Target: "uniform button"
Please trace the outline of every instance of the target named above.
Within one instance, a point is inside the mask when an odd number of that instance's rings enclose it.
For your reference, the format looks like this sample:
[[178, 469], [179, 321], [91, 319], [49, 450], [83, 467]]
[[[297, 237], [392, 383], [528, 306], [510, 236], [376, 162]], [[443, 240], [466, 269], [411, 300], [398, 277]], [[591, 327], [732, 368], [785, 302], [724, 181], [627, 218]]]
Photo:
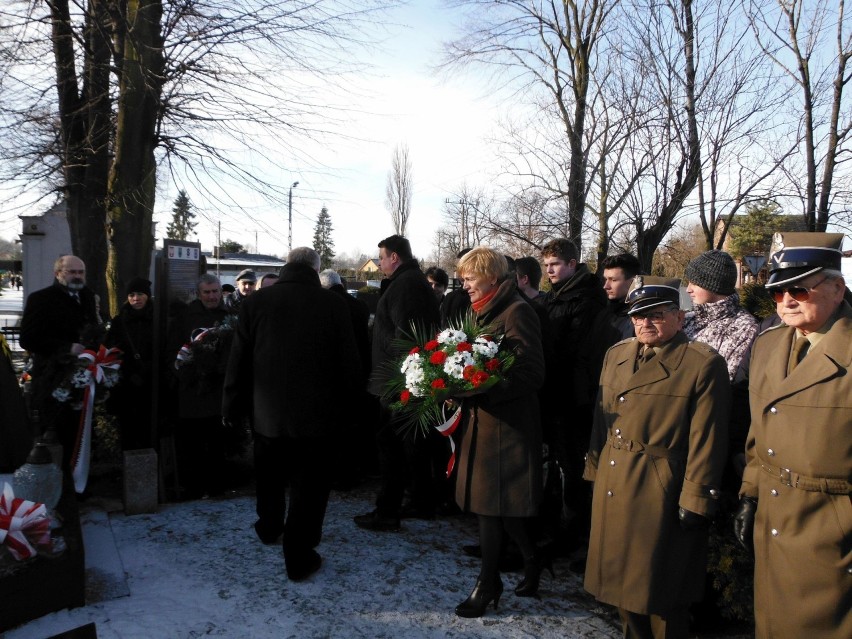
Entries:
[[770, 457], [774, 457], [775, 456], [775, 452], [774, 449], [769, 448], [768, 450], [767, 448], [767, 453]]
[[778, 530], [773, 528], [771, 531], [772, 536], [776, 537], [779, 535], [779, 531]]
[[777, 408], [773, 406], [773, 407], [770, 408], [769, 412], [772, 414], [776, 414], [777, 412]]
[[609, 464], [611, 465], [609, 466], [615, 466], [616, 464], [617, 463], [613, 460], [610, 460]]
[[711, 496], [716, 496], [718, 495], [718, 491], [715, 489], [710, 489], [709, 492]]
[[610, 490], [608, 491], [607, 492], [607, 496], [613, 497], [611, 496], [613, 496], [613, 492]]
[[615, 430], [615, 434], [618, 436], [620, 436], [622, 431], [620, 430], [622, 429], [618, 428]]
[[778, 496], [779, 493], [778, 492], [776, 489], [773, 489], [769, 491], [772, 496]]

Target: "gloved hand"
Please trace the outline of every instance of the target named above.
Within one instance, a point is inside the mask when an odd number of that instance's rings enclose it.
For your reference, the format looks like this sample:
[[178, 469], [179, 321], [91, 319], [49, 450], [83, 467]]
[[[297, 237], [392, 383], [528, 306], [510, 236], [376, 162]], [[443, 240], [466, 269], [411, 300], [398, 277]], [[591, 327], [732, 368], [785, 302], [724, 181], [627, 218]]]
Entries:
[[734, 533], [737, 540], [743, 548], [750, 552], [753, 552], [753, 535], [755, 514], [757, 507], [758, 499], [746, 496], [741, 499], [737, 510], [733, 519]]
[[707, 517], [680, 507], [678, 515], [681, 527], [684, 531], [702, 530], [708, 528], [710, 524], [710, 520]]

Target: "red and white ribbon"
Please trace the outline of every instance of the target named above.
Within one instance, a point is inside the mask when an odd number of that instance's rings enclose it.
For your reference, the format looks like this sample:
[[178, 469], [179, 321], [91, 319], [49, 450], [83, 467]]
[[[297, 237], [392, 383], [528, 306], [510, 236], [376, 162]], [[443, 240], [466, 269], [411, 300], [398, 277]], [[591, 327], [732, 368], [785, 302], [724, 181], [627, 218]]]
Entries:
[[191, 343], [194, 342], [201, 341], [207, 333], [213, 329], [207, 328], [199, 328], [192, 333], [190, 342], [183, 345], [178, 351], [175, 362], [175, 368], [178, 369], [184, 364], [192, 360]]
[[11, 486], [6, 482], [0, 500], [0, 544], [7, 546], [10, 552], [16, 560], [27, 559], [37, 554], [36, 546], [50, 548], [51, 543], [49, 529], [49, 521], [45, 505], [14, 497]]
[[[455, 465], [455, 444], [452, 436], [461, 421], [462, 410], [459, 406], [450, 418], [440, 425], [435, 426], [435, 429], [442, 435], [448, 438], [451, 446], [451, 455], [448, 464], [446, 474], [449, 477]], [[443, 417], [446, 417], [445, 412]]]
[[90, 350], [85, 350], [78, 357], [89, 362], [86, 368], [91, 374], [89, 383], [85, 388], [83, 398], [83, 408], [81, 412], [79, 426], [74, 448], [71, 458], [72, 476], [77, 493], [83, 493], [87, 484], [90, 464], [92, 429], [92, 420], [97, 383], [103, 383], [106, 375], [104, 369], [118, 370], [121, 365], [121, 350], [114, 348], [108, 349], [101, 344], [97, 352]]

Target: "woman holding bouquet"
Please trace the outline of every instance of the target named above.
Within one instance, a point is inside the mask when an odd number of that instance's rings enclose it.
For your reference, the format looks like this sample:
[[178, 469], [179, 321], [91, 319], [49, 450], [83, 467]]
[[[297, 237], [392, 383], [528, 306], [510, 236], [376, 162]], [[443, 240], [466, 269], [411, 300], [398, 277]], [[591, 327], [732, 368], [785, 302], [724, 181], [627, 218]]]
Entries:
[[503, 335], [499, 350], [513, 352], [515, 359], [505, 378], [484, 392], [463, 399], [464, 427], [459, 453], [456, 499], [461, 508], [478, 515], [482, 563], [479, 576], [471, 595], [455, 609], [460, 617], [480, 617], [491, 602], [497, 607], [503, 588], [498, 568], [503, 531], [507, 532], [520, 548], [524, 558], [524, 577], [514, 590], [517, 596], [536, 596], [543, 563], [527, 533], [527, 519], [536, 515], [542, 491], [542, 440], [537, 393], [544, 381], [545, 374], [540, 325], [535, 311], [518, 293], [513, 279], [507, 279], [508, 267], [506, 258], [491, 249], [480, 247], [469, 252], [458, 262], [457, 271], [469, 296], [477, 324], [498, 336]]

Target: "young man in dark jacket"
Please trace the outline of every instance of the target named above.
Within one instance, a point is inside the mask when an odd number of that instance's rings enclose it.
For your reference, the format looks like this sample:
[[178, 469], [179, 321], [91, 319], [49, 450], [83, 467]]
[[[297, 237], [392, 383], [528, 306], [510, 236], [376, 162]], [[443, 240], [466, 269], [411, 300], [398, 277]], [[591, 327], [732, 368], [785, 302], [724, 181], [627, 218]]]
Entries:
[[555, 450], [555, 455], [564, 475], [563, 498], [572, 515], [568, 530], [566, 551], [581, 545], [588, 535], [591, 502], [589, 488], [582, 480], [584, 457], [588, 448], [598, 384], [604, 356], [608, 348], [618, 340], [618, 335], [609, 320], [606, 296], [599, 278], [580, 262], [576, 246], [569, 239], [555, 239], [542, 248], [542, 257], [551, 288], [544, 298], [553, 333], [553, 353], [549, 360], [558, 363], [547, 372], [543, 410], [546, 440]]
[[[413, 323], [425, 330], [433, 330], [439, 325], [439, 308], [434, 292], [413, 256], [408, 239], [394, 234], [378, 243], [380, 268], [387, 277], [381, 283], [381, 292], [374, 320], [372, 342], [372, 374], [368, 389], [371, 394], [380, 398], [384, 393], [389, 371], [402, 354], [393, 341], [411, 332]], [[382, 404], [377, 435], [378, 451], [382, 480], [374, 511], [353, 518], [358, 526], [370, 530], [398, 530], [406, 477], [410, 476], [412, 484], [412, 514], [418, 518], [434, 518], [435, 504], [429, 448], [424, 437], [404, 437], [397, 432], [397, 425], [387, 405]]]

